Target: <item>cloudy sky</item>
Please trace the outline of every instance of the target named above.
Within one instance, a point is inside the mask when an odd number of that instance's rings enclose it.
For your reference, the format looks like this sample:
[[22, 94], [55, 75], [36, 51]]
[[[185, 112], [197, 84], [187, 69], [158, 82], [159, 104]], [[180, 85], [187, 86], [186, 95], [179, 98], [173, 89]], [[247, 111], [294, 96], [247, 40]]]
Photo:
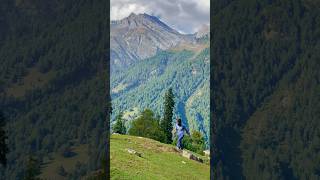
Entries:
[[193, 33], [197, 31], [204, 23], [209, 25], [210, 19], [210, 0], [111, 0], [111, 12], [110, 16], [111, 20], [118, 20], [124, 18], [128, 16], [133, 12], [137, 14], [141, 13], [145, 13], [156, 16], [171, 27], [177, 30], [182, 33]]

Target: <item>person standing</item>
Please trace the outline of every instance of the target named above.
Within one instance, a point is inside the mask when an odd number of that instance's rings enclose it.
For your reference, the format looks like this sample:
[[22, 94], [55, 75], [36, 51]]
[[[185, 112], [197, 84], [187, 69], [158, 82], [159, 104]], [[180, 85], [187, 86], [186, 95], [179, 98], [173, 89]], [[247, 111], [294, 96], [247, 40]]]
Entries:
[[185, 130], [187, 134], [190, 135], [189, 131], [188, 130], [182, 123], [182, 122], [180, 118], [177, 118], [175, 128], [176, 128], [177, 138], [178, 136], [177, 144], [178, 145], [176, 145], [179, 150], [182, 150], [183, 149], [183, 145], [182, 142], [184, 135]]

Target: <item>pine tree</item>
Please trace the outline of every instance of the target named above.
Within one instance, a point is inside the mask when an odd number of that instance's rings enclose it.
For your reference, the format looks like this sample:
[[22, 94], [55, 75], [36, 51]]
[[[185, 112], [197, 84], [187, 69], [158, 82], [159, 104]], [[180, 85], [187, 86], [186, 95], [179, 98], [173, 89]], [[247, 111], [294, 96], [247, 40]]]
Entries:
[[126, 129], [122, 116], [123, 118], [123, 113], [119, 113], [116, 118], [116, 122], [113, 128], [113, 132], [116, 133], [122, 134], [126, 134]]
[[145, 109], [138, 118], [132, 121], [131, 127], [128, 132], [129, 136], [130, 135], [145, 137], [150, 138], [155, 140], [163, 142], [163, 139], [165, 139], [165, 136], [160, 126], [158, 121], [155, 116], [152, 110], [148, 109]]
[[161, 122], [161, 128], [164, 132], [165, 136], [164, 142], [170, 144], [172, 143], [172, 133], [171, 133], [173, 129], [172, 122], [173, 113], [175, 101], [174, 103], [174, 95], [172, 91], [172, 88], [169, 88], [167, 92], [165, 93], [164, 108], [164, 114], [163, 119]]
[[1, 111], [0, 112], [0, 163], [4, 166], [6, 166], [7, 162], [6, 155], [8, 152], [8, 148], [6, 142], [7, 137], [5, 131], [5, 119]]

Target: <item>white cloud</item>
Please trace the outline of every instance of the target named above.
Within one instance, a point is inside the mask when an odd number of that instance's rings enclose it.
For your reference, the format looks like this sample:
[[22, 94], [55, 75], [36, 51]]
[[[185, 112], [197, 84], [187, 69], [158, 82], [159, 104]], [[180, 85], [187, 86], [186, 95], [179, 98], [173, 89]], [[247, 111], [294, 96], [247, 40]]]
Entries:
[[186, 33], [193, 33], [204, 24], [209, 24], [210, 18], [210, 0], [111, 0], [111, 15], [110, 13], [111, 20], [118, 20], [124, 18], [128, 16], [133, 12], [137, 14], [141, 13], [145, 13], [157, 16], [164, 22], [173, 28], [181, 32]]
[[120, 4], [111, 7], [111, 12], [110, 16], [112, 20], [118, 20], [127, 17], [131, 12], [140, 13], [144, 13], [146, 11], [146, 7], [140, 5], [136, 3], [122, 3], [124, 4]]

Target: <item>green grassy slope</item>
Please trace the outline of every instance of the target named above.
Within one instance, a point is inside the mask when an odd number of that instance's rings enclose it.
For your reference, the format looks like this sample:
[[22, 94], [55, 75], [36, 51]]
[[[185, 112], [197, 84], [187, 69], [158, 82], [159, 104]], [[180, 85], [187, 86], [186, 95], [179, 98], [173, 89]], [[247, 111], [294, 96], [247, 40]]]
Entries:
[[[110, 157], [111, 179], [186, 179], [195, 179], [199, 180], [204, 179], [209, 179], [209, 171], [210, 167], [208, 163], [200, 163], [186, 158], [179, 155], [179, 153], [174, 150], [174, 146], [161, 143], [157, 141], [145, 138], [125, 135], [112, 135], [110, 141]], [[128, 149], [132, 149], [142, 154], [142, 157], [128, 153]]]

